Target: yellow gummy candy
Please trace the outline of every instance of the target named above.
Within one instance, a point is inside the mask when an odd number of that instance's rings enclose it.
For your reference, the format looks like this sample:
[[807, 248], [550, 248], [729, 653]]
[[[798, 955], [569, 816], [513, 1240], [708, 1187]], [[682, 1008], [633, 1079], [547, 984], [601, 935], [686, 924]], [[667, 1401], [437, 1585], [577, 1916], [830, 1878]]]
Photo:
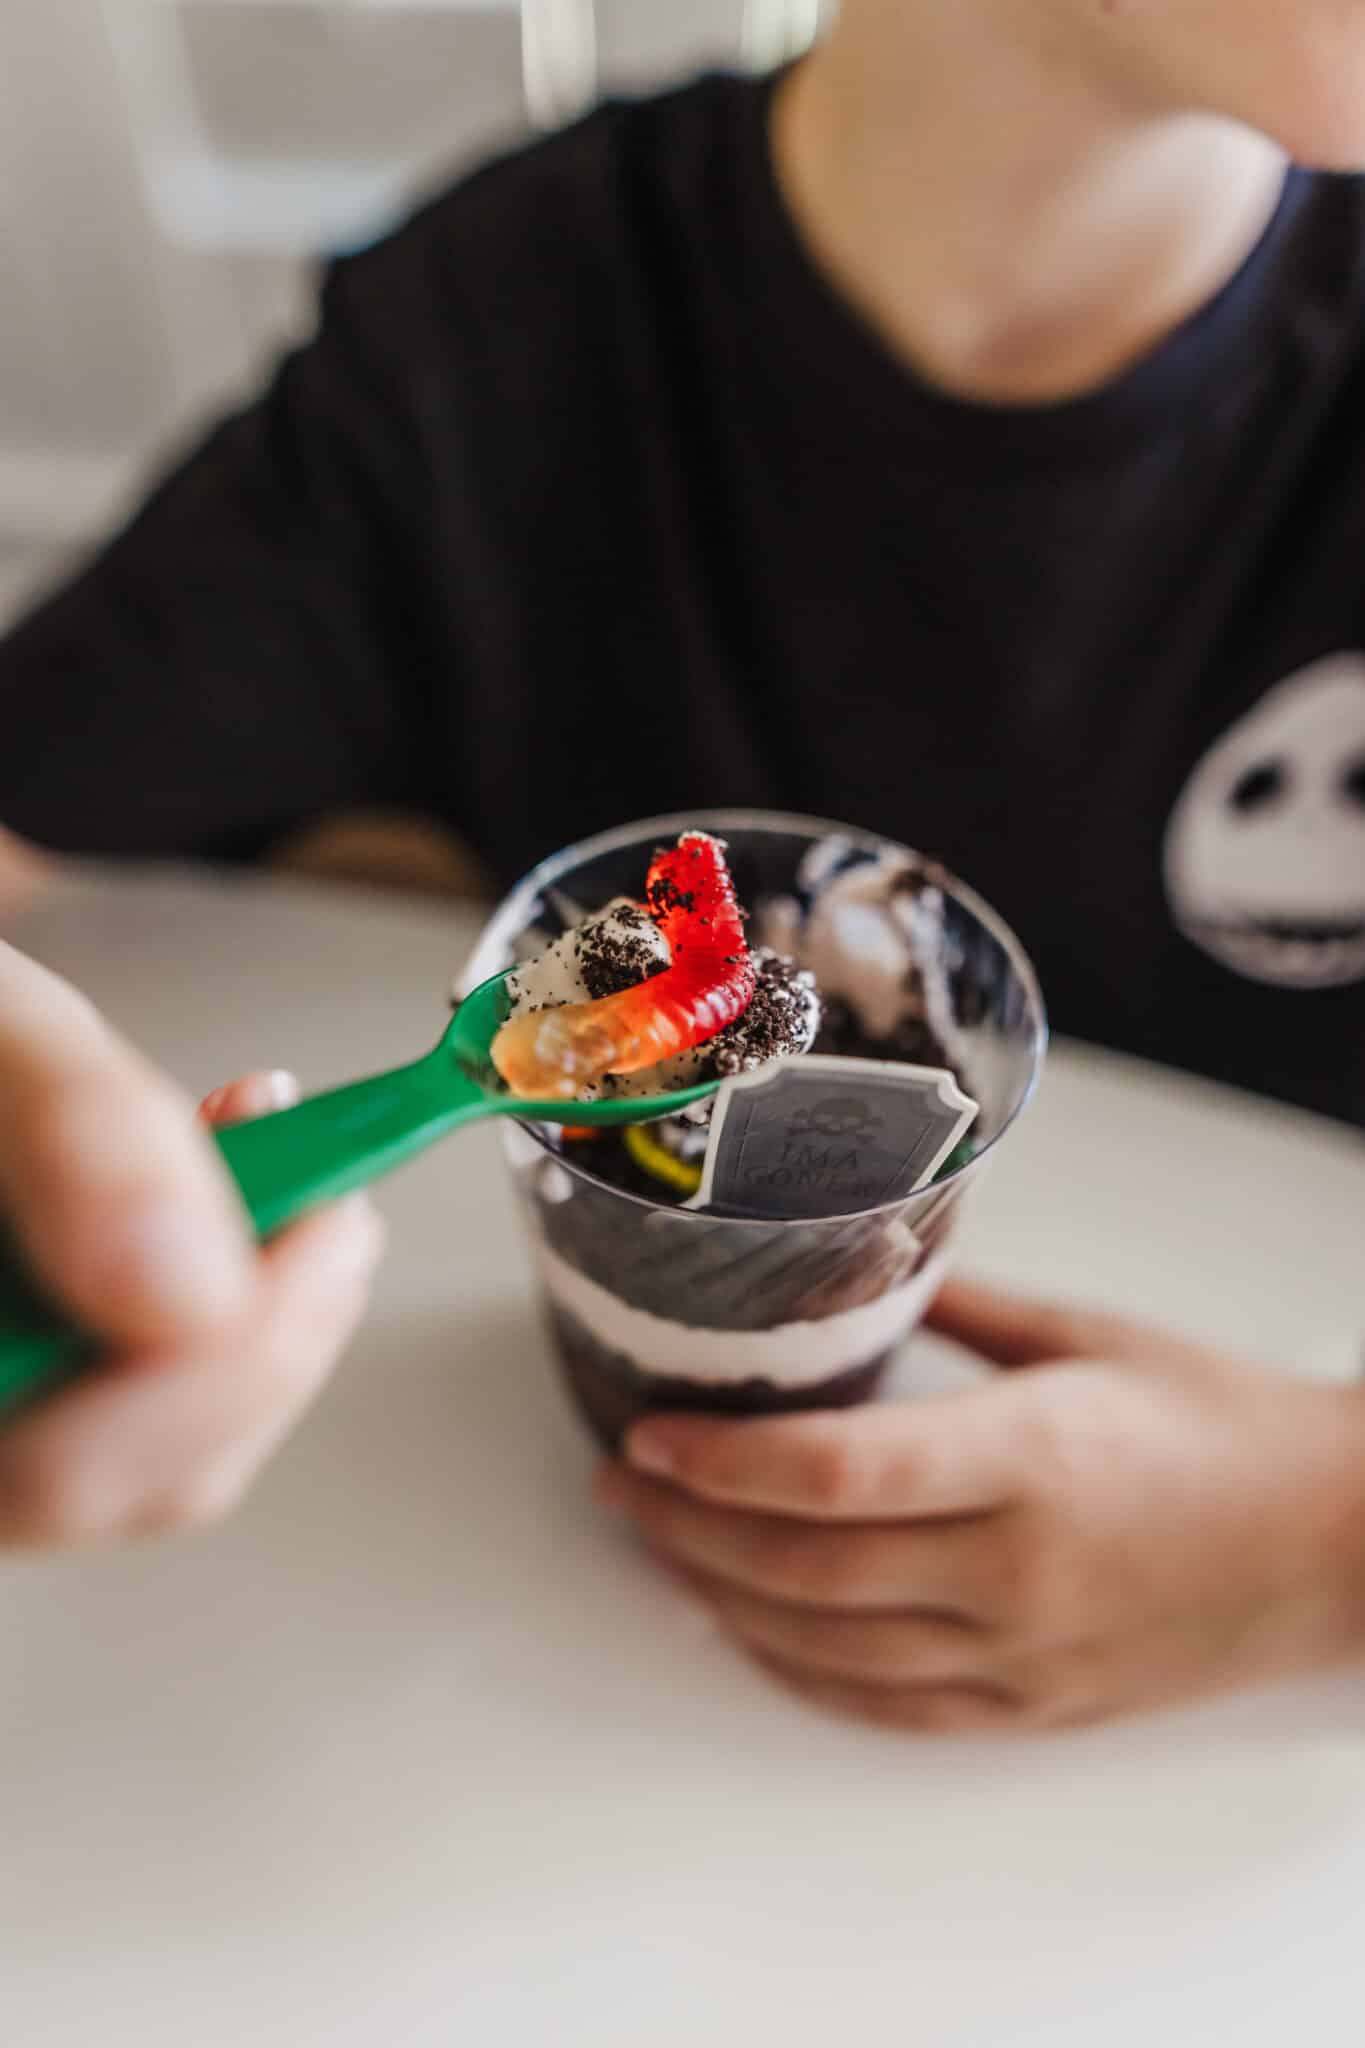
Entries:
[[624, 1128], [624, 1143], [629, 1154], [643, 1170], [685, 1195], [694, 1194], [700, 1187], [703, 1175], [702, 1164], [683, 1161], [660, 1143], [644, 1124], [631, 1124]]

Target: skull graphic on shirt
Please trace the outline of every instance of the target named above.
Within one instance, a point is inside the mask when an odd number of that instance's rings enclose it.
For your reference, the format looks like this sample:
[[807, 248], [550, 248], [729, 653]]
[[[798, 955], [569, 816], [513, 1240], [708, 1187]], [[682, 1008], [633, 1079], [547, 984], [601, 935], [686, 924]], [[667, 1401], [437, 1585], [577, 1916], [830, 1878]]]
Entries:
[[1172, 813], [1165, 840], [1165, 885], [1175, 922], [1188, 938], [1216, 960], [1249, 978], [1287, 988], [1323, 989], [1365, 978], [1365, 655], [1343, 652], [1318, 661], [1276, 686], [1222, 736], [1198, 763]]

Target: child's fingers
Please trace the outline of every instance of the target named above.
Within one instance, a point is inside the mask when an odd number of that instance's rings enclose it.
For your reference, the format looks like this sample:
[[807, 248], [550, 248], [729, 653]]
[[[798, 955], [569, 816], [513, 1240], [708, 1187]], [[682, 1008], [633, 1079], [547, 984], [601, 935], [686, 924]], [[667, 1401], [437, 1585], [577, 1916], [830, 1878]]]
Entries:
[[52, 1544], [101, 1541], [214, 1519], [232, 1505], [327, 1376], [362, 1314], [383, 1240], [383, 1228], [365, 1197], [354, 1197], [304, 1220], [268, 1249], [259, 1266], [255, 1301], [246, 1316], [189, 1347], [124, 1356], [9, 1424], [0, 1434], [0, 1543]]
[[0, 944], [0, 1211], [42, 1281], [83, 1325], [119, 1346], [148, 1346], [187, 1340], [246, 1309], [252, 1284], [252, 1248], [232, 1183], [178, 1090], [123, 1043], [75, 990], [10, 948]]
[[997, 1382], [976, 1391], [916, 1402], [734, 1421], [691, 1415], [655, 1416], [633, 1427], [626, 1440], [626, 1461], [636, 1469], [717, 1504], [819, 1521], [870, 1522], [981, 1514], [1006, 1504], [1017, 1495], [1021, 1450], [1012, 1426], [1018, 1409]]

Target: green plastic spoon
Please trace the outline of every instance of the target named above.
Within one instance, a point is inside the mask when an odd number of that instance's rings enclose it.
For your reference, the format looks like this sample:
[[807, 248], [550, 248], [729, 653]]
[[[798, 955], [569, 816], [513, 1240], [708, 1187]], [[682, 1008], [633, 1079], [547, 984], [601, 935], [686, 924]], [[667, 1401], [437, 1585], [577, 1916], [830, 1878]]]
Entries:
[[[673, 1093], [589, 1102], [531, 1101], [508, 1094], [492, 1066], [489, 1047], [510, 1006], [502, 974], [480, 984], [463, 1002], [434, 1050], [413, 1063], [309, 1098], [289, 1109], [228, 1127], [214, 1134], [258, 1235], [267, 1238], [305, 1210], [374, 1181], [453, 1130], [489, 1116], [510, 1115], [528, 1121], [611, 1127], [668, 1116], [716, 1092], [719, 1082], [705, 1082]], [[42, 1296], [12, 1251], [0, 1245], [0, 1413], [59, 1385], [87, 1363], [97, 1347]]]

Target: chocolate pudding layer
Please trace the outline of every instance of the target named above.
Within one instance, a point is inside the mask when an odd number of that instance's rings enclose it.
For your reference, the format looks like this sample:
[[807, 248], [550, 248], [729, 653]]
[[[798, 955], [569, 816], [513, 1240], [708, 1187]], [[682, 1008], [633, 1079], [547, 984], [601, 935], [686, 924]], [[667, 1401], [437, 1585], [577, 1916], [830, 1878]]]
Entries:
[[542, 1156], [517, 1176], [531, 1213], [536, 1262], [559, 1355], [575, 1398], [604, 1442], [648, 1411], [678, 1406], [734, 1413], [770, 1413], [848, 1404], [871, 1396], [890, 1357], [921, 1315], [941, 1279], [944, 1246], [957, 1204], [954, 1191], [858, 1217], [764, 1224], [630, 1205], [623, 1214], [613, 1191], [573, 1176]]
[[574, 1316], [550, 1303], [547, 1309], [548, 1322], [564, 1377], [577, 1408], [605, 1450], [615, 1454], [628, 1427], [653, 1412], [702, 1412], [749, 1415], [788, 1413], [814, 1407], [833, 1408], [852, 1406], [873, 1398], [897, 1348], [893, 1345], [868, 1362], [841, 1372], [813, 1387], [787, 1389], [765, 1379], [748, 1379], [725, 1385], [700, 1385], [693, 1379], [661, 1377], [637, 1371], [629, 1359], [603, 1345]]

